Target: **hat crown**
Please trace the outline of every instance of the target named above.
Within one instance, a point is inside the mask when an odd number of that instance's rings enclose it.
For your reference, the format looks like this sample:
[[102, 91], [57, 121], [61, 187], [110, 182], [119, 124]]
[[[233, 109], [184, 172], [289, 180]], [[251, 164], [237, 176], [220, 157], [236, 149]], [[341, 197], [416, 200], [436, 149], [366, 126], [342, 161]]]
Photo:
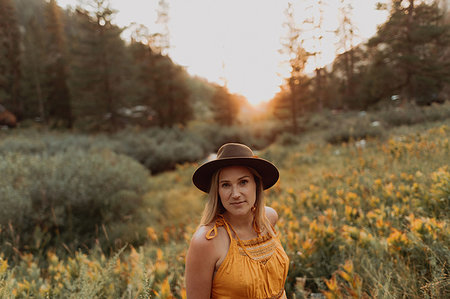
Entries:
[[253, 151], [247, 146], [242, 144], [234, 143], [228, 143], [219, 148], [219, 149], [217, 153], [217, 159], [232, 158], [245, 158], [254, 157]]

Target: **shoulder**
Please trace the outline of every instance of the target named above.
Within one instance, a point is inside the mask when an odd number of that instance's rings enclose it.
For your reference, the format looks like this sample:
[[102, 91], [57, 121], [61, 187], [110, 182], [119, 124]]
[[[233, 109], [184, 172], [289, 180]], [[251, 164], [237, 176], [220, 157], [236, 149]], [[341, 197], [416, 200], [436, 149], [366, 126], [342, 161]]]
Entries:
[[190, 243], [190, 247], [197, 248], [203, 248], [205, 249], [214, 247], [214, 243], [213, 239], [209, 240], [205, 237], [213, 227], [215, 225], [211, 224], [209, 225], [200, 226], [193, 235]]
[[230, 242], [229, 238], [226, 231], [223, 227], [217, 227], [217, 234], [213, 237], [208, 239], [206, 237], [214, 227], [214, 224], [210, 225], [200, 226], [195, 233], [194, 233], [189, 246], [186, 257], [186, 262], [193, 268], [209, 271], [213, 271], [218, 261], [222, 260], [224, 256], [226, 256]]
[[192, 237], [190, 244], [190, 251], [194, 251], [202, 253], [202, 254], [207, 253], [213, 254], [218, 251], [221, 246], [223, 242], [223, 239], [227, 237], [227, 233], [223, 227], [217, 227], [217, 235], [209, 239], [205, 237], [210, 234], [214, 234], [215, 233], [210, 231], [214, 228], [214, 224], [210, 224], [208, 225], [204, 225], [199, 227]]
[[222, 255], [221, 250], [223, 246], [221, 242], [221, 238], [224, 234], [222, 233], [221, 228], [217, 228], [217, 236], [211, 239], [207, 239], [206, 236], [214, 226], [213, 223], [212, 225], [200, 226], [194, 234], [191, 240], [189, 248], [186, 255], [186, 263], [185, 274], [187, 297], [190, 298], [210, 298], [211, 293], [212, 281], [217, 262], [218, 262]]
[[278, 220], [278, 215], [276, 211], [272, 208], [267, 206], [265, 206], [265, 212], [266, 216], [269, 220], [273, 227], [274, 226], [275, 226]]

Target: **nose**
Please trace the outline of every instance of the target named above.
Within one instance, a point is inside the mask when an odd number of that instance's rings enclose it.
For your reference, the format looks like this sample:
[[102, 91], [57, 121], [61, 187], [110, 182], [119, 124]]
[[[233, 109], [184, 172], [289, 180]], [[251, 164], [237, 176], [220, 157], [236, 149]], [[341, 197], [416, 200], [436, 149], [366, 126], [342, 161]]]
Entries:
[[236, 199], [240, 197], [240, 195], [237, 187], [236, 186], [232, 188], [232, 193], [231, 195], [233, 199]]

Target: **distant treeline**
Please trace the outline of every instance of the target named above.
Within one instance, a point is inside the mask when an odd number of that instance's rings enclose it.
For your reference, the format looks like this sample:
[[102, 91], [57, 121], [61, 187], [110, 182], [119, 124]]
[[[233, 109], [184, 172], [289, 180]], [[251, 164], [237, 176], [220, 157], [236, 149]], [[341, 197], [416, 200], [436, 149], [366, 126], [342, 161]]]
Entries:
[[[304, 44], [314, 38], [317, 43], [323, 37], [321, 31], [311, 38], [305, 32], [308, 19], [299, 25], [293, 7], [289, 6], [286, 12], [288, 32], [283, 48], [290, 56], [291, 75], [283, 89], [272, 102], [273, 110], [278, 118], [286, 121], [295, 133], [302, 129], [297, 119], [306, 113], [326, 108], [340, 110], [363, 110], [395, 101], [397, 106], [407, 102], [422, 105], [428, 105], [434, 102], [441, 103], [449, 99], [450, 65], [450, 41], [448, 1], [391, 0], [384, 4], [378, 4], [378, 9], [390, 11], [386, 23], [379, 26], [375, 35], [364, 43], [354, 44], [359, 32], [352, 21], [353, 8], [352, 1], [340, 1], [339, 17], [340, 23], [336, 30], [337, 45], [341, 52], [330, 66], [316, 68], [313, 75], [305, 75], [305, 65], [308, 59], [321, 54], [320, 49], [313, 53], [306, 51]], [[326, 1], [316, 1], [315, 4], [320, 12]], [[316, 23], [320, 24], [323, 20], [319, 18]]]
[[[247, 103], [242, 96], [231, 94], [226, 88], [189, 75], [182, 67], [177, 65], [155, 45], [155, 34], [149, 34], [137, 26], [130, 42], [125, 42], [121, 36], [124, 29], [112, 23], [115, 12], [105, 0], [90, 0], [85, 3], [89, 9], [62, 10], [54, 0], [0, 0], [0, 120], [9, 121], [13, 126], [15, 121], [8, 111], [22, 124], [39, 122], [51, 127], [73, 127], [85, 131], [115, 131], [129, 125], [169, 127], [184, 125], [194, 119], [227, 126], [236, 124], [240, 110]], [[393, 0], [384, 9], [391, 10], [387, 22], [379, 27], [377, 34], [364, 44], [354, 45], [356, 30], [351, 21], [351, 1], [342, 2], [342, 22], [336, 32], [343, 53], [338, 55], [331, 67], [316, 68], [314, 75], [306, 75], [304, 66], [307, 60], [318, 53], [309, 53], [303, 49], [303, 32], [288, 7], [287, 21], [290, 32], [284, 47], [290, 55], [291, 73], [280, 93], [271, 101], [269, 117], [297, 133], [301, 130], [300, 118], [313, 112], [324, 109], [348, 110], [369, 108], [391, 99], [422, 104], [445, 101], [448, 97], [450, 73], [449, 26], [446, 10], [436, 3], [414, 0], [405, 1]]]
[[184, 124], [200, 115], [219, 124], [228, 125], [233, 123], [237, 114], [239, 96], [230, 94], [227, 89], [202, 79], [190, 77], [183, 68], [173, 63], [171, 59], [152, 46], [150, 34], [142, 34], [137, 28], [130, 43], [125, 42], [121, 36], [124, 29], [111, 23], [115, 12], [106, 1], [94, 0], [88, 2], [89, 11], [79, 7], [71, 11], [62, 10], [54, 0], [0, 0], [0, 104], [15, 115], [19, 121], [34, 120], [53, 127], [76, 127], [83, 130], [115, 130], [128, 125], [171, 127], [177, 124]]

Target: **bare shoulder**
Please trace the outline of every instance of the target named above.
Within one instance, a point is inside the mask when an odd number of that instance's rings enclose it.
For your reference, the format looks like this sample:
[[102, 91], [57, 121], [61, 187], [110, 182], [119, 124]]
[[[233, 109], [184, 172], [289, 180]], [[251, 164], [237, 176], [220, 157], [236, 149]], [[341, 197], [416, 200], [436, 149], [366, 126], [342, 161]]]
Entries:
[[230, 241], [226, 231], [223, 227], [218, 227], [216, 232], [213, 231], [210, 239], [206, 237], [210, 232], [214, 225], [206, 225], [199, 227], [192, 237], [186, 257], [186, 266], [190, 269], [195, 269], [194, 273], [199, 273], [199, 271], [205, 271], [208, 273], [212, 274], [217, 264], [223, 260], [227, 253]]
[[265, 210], [266, 216], [269, 220], [273, 226], [275, 226], [278, 220], [278, 215], [276, 211], [272, 208], [267, 206], [265, 206]]
[[200, 226], [197, 230], [193, 235], [186, 255], [186, 273], [190, 278], [194, 277], [199, 278], [192, 274], [198, 273], [203, 275], [203, 280], [207, 280], [211, 278], [217, 261], [220, 257], [218, 250], [217, 242], [213, 239], [209, 240], [205, 237], [210, 228], [207, 226]]
[[185, 273], [187, 297], [190, 298], [210, 298], [213, 274], [218, 260], [221, 256], [220, 245], [218, 238], [207, 239], [206, 236], [213, 227], [213, 225], [200, 226], [193, 235], [190, 244], [186, 257], [186, 266]]
[[[223, 246], [224, 239], [226, 242], [227, 233], [223, 227], [217, 227], [217, 235], [209, 239], [205, 237], [210, 233], [210, 230], [214, 228], [214, 224], [210, 224], [208, 225], [200, 226], [194, 234], [191, 240], [190, 247], [191, 249], [196, 251], [199, 250], [204, 254], [206, 250], [209, 254], [217, 254]], [[214, 232], [211, 233], [214, 234]]]
[[213, 224], [209, 224], [211, 225], [200, 226], [194, 234], [193, 234], [190, 245], [190, 248], [208, 250], [208, 249], [213, 250], [215, 246], [214, 247], [215, 244], [214, 239], [208, 240], [206, 236], [210, 230], [211, 229], [213, 228]]

